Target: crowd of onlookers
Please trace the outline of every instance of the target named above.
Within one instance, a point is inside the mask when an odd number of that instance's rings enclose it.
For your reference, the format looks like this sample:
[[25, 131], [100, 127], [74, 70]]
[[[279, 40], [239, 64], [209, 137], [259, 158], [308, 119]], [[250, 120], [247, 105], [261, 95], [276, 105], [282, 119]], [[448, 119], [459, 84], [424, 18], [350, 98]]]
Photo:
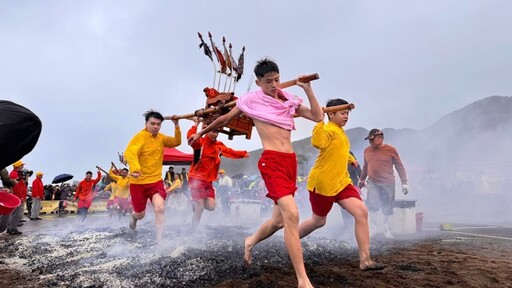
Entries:
[[[257, 175], [249, 175], [237, 174], [231, 179], [222, 168], [219, 172], [219, 179], [213, 183], [220, 205], [228, 207], [222, 207], [224, 211], [229, 211], [229, 206], [231, 201], [243, 199], [250, 200], [257, 200], [261, 201], [261, 205], [262, 213], [270, 212], [273, 206], [272, 201], [265, 197], [267, 191], [261, 176]], [[46, 201], [60, 201], [59, 210], [59, 214], [64, 212], [63, 201], [73, 201], [77, 186], [77, 180], [72, 183], [66, 182], [58, 184], [47, 184], [43, 186], [44, 196], [39, 200]], [[188, 174], [185, 168], [182, 168], [181, 172], [174, 172], [174, 167], [170, 166], [168, 171], [164, 173], [163, 178], [166, 189], [172, 193], [182, 193], [185, 197], [190, 198], [188, 186]], [[93, 200], [108, 200], [113, 192], [106, 187], [111, 181], [108, 175], [104, 175], [102, 179], [94, 188], [95, 195]], [[297, 202], [299, 206], [307, 207], [308, 201], [305, 185], [306, 181], [305, 177], [299, 176], [297, 180]], [[33, 200], [32, 193], [33, 188], [29, 180], [32, 175], [24, 173], [25, 184], [27, 188], [26, 200], [21, 203], [27, 210], [30, 217], [31, 214]], [[23, 217], [21, 217], [19, 226], [23, 225]]]

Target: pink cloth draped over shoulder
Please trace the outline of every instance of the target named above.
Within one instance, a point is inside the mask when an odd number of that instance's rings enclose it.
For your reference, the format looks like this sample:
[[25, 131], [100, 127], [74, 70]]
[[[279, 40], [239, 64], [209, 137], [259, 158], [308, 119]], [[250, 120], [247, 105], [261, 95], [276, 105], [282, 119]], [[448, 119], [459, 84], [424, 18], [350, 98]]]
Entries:
[[302, 104], [303, 100], [300, 98], [281, 89], [281, 91], [286, 99], [286, 101], [282, 102], [268, 95], [265, 95], [261, 89], [256, 91], [250, 92], [240, 97], [237, 101], [236, 105], [243, 113], [252, 118], [260, 120], [287, 130], [295, 130], [294, 118], [293, 117], [297, 108]]

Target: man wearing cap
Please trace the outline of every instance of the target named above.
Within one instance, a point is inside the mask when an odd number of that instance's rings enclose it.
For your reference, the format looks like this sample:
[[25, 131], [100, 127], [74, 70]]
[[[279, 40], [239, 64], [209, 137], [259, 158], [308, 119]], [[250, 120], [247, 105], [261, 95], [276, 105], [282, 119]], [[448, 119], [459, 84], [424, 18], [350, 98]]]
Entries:
[[381, 208], [384, 215], [384, 236], [389, 239], [393, 237], [390, 230], [390, 224], [393, 211], [393, 205], [395, 198], [395, 180], [393, 166], [398, 173], [402, 184], [402, 193], [408, 194], [407, 178], [404, 166], [395, 147], [383, 143], [384, 134], [381, 130], [374, 128], [369, 133], [365, 140], [368, 140], [370, 145], [364, 151], [364, 161], [362, 173], [360, 179], [360, 187], [366, 186], [368, 191], [367, 196], [367, 205], [370, 212], [374, 213], [378, 212]]
[[230, 192], [232, 185], [232, 179], [228, 176], [226, 174], [224, 169], [220, 169], [219, 172], [218, 185], [219, 183], [218, 192], [221, 202], [224, 215], [229, 216], [230, 212], [229, 208]]
[[18, 197], [21, 201], [21, 203], [11, 214], [11, 218], [7, 229], [7, 233], [11, 235], [18, 235], [23, 233], [17, 230], [18, 225], [22, 217], [25, 203], [27, 196], [27, 187], [25, 181], [25, 176], [23, 170], [25, 164], [20, 160], [13, 164], [13, 170], [9, 175], [12, 180], [16, 181], [12, 189], [14, 195]]
[[[16, 183], [16, 181], [10, 178], [8, 170], [6, 168], [2, 168], [0, 173], [2, 184], [3, 186], [1, 190], [6, 193], [12, 194], [12, 188]], [[4, 232], [7, 228], [9, 225], [10, 218], [11, 218], [10, 214], [4, 215], [0, 214], [0, 233]]]
[[41, 220], [42, 218], [38, 217], [41, 209], [41, 202], [44, 197], [44, 186], [42, 180], [44, 174], [41, 172], [37, 172], [36, 175], [36, 179], [33, 181], [32, 186], [32, 207], [30, 216], [30, 220]]

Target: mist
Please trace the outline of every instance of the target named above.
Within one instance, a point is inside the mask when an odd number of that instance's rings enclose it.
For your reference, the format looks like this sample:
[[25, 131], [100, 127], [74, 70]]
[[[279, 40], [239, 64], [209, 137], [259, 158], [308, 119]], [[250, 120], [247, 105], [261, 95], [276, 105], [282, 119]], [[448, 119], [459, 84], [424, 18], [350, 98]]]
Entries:
[[[415, 212], [424, 214], [424, 222], [437, 223], [494, 224], [512, 222], [512, 213], [509, 209], [512, 204], [512, 197], [510, 193], [512, 169], [512, 154], [510, 150], [512, 143], [512, 96], [490, 96], [466, 105], [441, 117], [422, 130], [407, 128], [398, 129], [375, 126], [367, 127], [353, 127], [350, 119], [345, 130], [351, 142], [351, 149], [361, 164], [364, 150], [369, 144], [364, 139], [372, 128], [382, 129], [385, 135], [384, 142], [393, 146], [398, 150], [408, 176], [409, 194], [403, 195], [399, 186], [399, 178], [396, 172], [396, 200], [415, 201]], [[318, 154], [318, 150], [311, 146], [310, 137], [292, 142], [299, 159], [298, 174], [307, 176]], [[262, 150], [251, 151], [251, 158], [240, 160], [223, 159], [221, 167], [227, 171], [228, 175], [234, 175], [233, 171], [242, 172], [248, 175], [259, 174], [256, 163]], [[332, 228], [326, 227], [322, 229], [332, 229], [334, 236], [344, 224], [336, 207], [329, 214], [328, 225], [335, 224]], [[311, 216], [309, 206], [301, 207], [301, 220]], [[360, 111], [356, 110], [351, 112], [351, 117]], [[305, 192], [298, 190], [297, 195]], [[426, 112], [418, 111], [419, 115]]]

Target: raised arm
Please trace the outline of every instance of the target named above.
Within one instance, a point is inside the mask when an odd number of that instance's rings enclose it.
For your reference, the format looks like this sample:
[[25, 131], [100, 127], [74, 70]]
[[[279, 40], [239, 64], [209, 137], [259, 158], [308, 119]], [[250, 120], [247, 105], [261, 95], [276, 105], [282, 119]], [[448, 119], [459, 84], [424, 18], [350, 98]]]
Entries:
[[205, 134], [211, 131], [215, 130], [228, 124], [234, 118], [239, 116], [242, 112], [242, 111], [235, 106], [235, 107], [231, 109], [231, 111], [224, 115], [219, 117], [203, 129], [195, 134], [191, 135], [188, 139], [188, 141], [189, 145], [190, 145], [196, 141]]
[[174, 118], [170, 120], [174, 123], [175, 127], [174, 137], [168, 136], [167, 135], [164, 139], [164, 143], [163, 143], [165, 147], [170, 147], [168, 148], [176, 147], [180, 145], [181, 145], [182, 138], [181, 131], [179, 124], [179, 120], [178, 119], [174, 119], [177, 116], [173, 116], [173, 117]]
[[324, 113], [315, 95], [310, 82], [304, 83], [300, 82], [297, 77], [296, 81], [296, 85], [297, 85], [303, 88], [310, 104], [310, 108], [302, 105], [297, 108], [296, 113], [300, 116], [315, 122], [323, 121], [324, 117]]

